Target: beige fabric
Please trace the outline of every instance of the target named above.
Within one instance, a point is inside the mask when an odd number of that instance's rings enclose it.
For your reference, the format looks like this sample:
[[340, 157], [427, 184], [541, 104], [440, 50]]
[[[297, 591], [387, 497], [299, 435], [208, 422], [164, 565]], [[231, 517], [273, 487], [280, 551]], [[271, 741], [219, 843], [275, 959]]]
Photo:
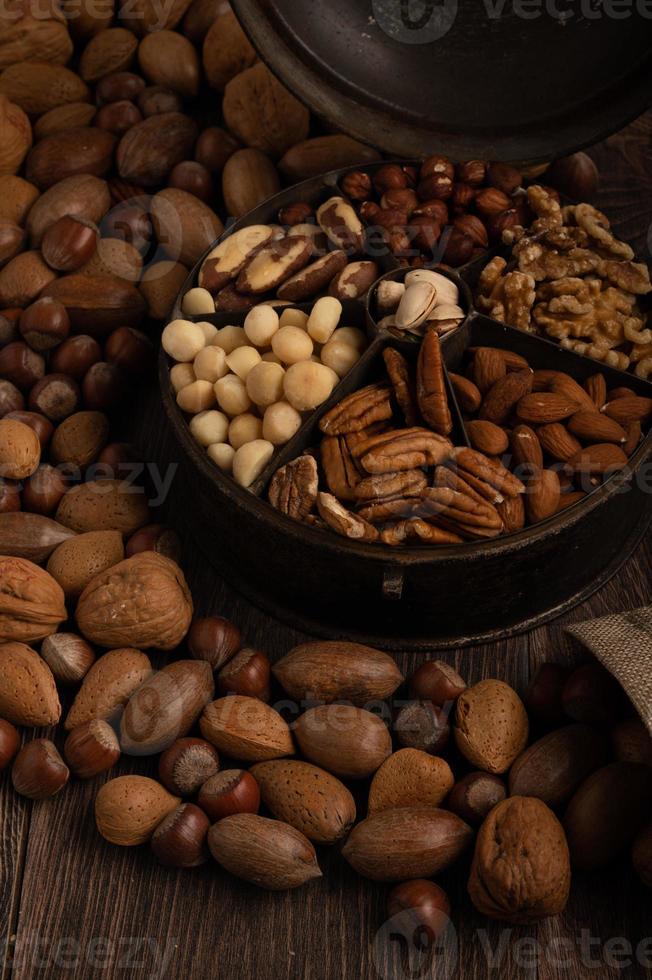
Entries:
[[592, 651], [595, 655], [619, 681], [652, 734], [652, 605], [567, 627], [567, 631]]

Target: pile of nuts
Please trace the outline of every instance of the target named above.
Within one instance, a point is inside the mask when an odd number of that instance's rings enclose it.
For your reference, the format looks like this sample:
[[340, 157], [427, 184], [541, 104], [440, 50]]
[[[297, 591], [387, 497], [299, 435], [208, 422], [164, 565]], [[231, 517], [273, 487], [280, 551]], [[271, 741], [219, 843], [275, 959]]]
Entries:
[[219, 329], [211, 323], [177, 319], [168, 324], [162, 334], [163, 349], [176, 362], [169, 374], [179, 407], [190, 416], [189, 431], [220, 469], [231, 474], [242, 487], [249, 487], [257, 480], [273, 456], [275, 448], [288, 442], [300, 429], [305, 413], [313, 411], [328, 398], [337, 384], [358, 361], [368, 342], [362, 330], [339, 325], [342, 314], [342, 303], [331, 296], [319, 298], [308, 312], [288, 306], [279, 313], [270, 304], [255, 305], [248, 313], [242, 326], [228, 325]]
[[498, 255], [490, 261], [480, 277], [477, 299], [478, 309], [497, 319], [528, 332], [537, 332], [559, 341], [561, 346], [623, 370], [633, 367], [637, 376], [647, 379], [652, 375], [652, 330], [646, 327], [646, 315], [640, 308], [637, 297], [649, 295], [652, 290], [647, 264], [635, 262], [633, 249], [613, 236], [608, 217], [588, 203], [561, 207], [558, 193], [536, 184], [527, 190], [529, 206], [537, 217], [529, 230], [517, 226], [503, 233], [503, 243], [513, 245], [511, 262]]
[[488, 539], [537, 524], [578, 502], [616, 471], [623, 468], [640, 443], [643, 426], [652, 419], [652, 398], [641, 397], [625, 387], [609, 391], [603, 374], [595, 374], [583, 386], [561, 370], [533, 370], [526, 359], [511, 351], [489, 347], [472, 347], [465, 374], [446, 373], [438, 333], [430, 328], [421, 343], [416, 368], [399, 349], [388, 345], [382, 353], [387, 376], [349, 395], [321, 418], [322, 443], [278, 470], [269, 484], [269, 502], [280, 512], [296, 520], [332, 530], [348, 539], [397, 546], [411, 542], [444, 545]]

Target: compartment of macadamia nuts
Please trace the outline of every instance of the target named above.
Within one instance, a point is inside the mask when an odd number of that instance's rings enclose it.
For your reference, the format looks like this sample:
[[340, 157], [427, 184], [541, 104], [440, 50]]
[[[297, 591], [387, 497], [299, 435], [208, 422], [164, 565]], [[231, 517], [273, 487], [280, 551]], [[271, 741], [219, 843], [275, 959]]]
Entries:
[[276, 308], [269, 304], [259, 304], [240, 314], [207, 314], [211, 320], [175, 319], [163, 330], [162, 345], [170, 360], [169, 379], [178, 407], [186, 414], [191, 434], [215, 464], [243, 487], [254, 488], [277, 453], [297, 436], [308, 416], [323, 404], [360, 359], [368, 345], [363, 306], [325, 295], [312, 304]]

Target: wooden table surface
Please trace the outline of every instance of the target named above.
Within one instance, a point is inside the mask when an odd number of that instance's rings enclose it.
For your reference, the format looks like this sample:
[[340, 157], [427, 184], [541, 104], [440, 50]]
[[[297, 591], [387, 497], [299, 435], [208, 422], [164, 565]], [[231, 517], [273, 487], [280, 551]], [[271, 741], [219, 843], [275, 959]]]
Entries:
[[[386, 888], [358, 878], [334, 849], [319, 849], [324, 878], [291, 893], [265, 893], [231, 878], [213, 864], [193, 872], [170, 872], [157, 866], [147, 848], [119, 849], [102, 842], [94, 828], [93, 801], [99, 786], [75, 782], [51, 802], [31, 804], [14, 796], [6, 776], [0, 779], [0, 977], [27, 980], [34, 978], [159, 977], [235, 980], [318, 980], [460, 978], [652, 977], [652, 897], [626, 868], [575, 877], [570, 902], [563, 915], [530, 928], [508, 928], [476, 915], [465, 893], [465, 869], [442, 876], [451, 897], [454, 930], [430, 962], [404, 947], [385, 923]], [[577, 656], [564, 651], [562, 625], [651, 602], [652, 536], [650, 532], [621, 572], [595, 596], [564, 619], [511, 640], [442, 655], [472, 682], [494, 676], [522, 689], [538, 662]], [[618, 232], [649, 260], [648, 234], [652, 209], [652, 113], [591, 151], [603, 174], [599, 203], [611, 216]], [[277, 658], [303, 637], [265, 616], [228, 588], [184, 536], [184, 566], [200, 612], [227, 614], [240, 625], [247, 640]], [[141, 398], [131, 431], [150, 459], [169, 464], [176, 460], [176, 448], [167, 441], [154, 384]], [[398, 657], [403, 671], [410, 671], [426, 657], [406, 652]], [[190, 501], [181, 500], [173, 485], [167, 508], [181, 514]], [[152, 772], [152, 765], [135, 761], [121, 764], [120, 772]]]

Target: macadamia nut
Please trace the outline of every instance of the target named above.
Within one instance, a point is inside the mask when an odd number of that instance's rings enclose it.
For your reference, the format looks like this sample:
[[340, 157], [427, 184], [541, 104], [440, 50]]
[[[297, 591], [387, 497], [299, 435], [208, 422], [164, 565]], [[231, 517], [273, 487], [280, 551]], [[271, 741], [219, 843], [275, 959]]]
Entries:
[[333, 339], [323, 346], [321, 353], [321, 359], [323, 364], [331, 368], [341, 379], [355, 365], [360, 358], [361, 354], [356, 348], [349, 344]]
[[237, 483], [244, 487], [249, 487], [258, 478], [273, 455], [274, 449], [273, 443], [259, 439], [244, 445], [236, 451], [233, 461], [233, 474]]
[[214, 405], [216, 396], [213, 385], [210, 382], [202, 380], [197, 380], [186, 386], [179, 391], [177, 395], [177, 403], [182, 410], [191, 414], [195, 414], [205, 411]]
[[247, 443], [261, 438], [263, 428], [261, 419], [250, 413], [245, 413], [231, 420], [228, 430], [228, 440], [232, 447], [236, 450]]
[[248, 411], [252, 404], [243, 381], [235, 375], [230, 374], [216, 381], [214, 388], [214, 393], [220, 407], [227, 415], [234, 417]]
[[273, 351], [266, 351], [262, 356], [262, 361], [272, 363], [281, 364], [281, 361]]
[[240, 347], [248, 345], [247, 337], [243, 328], [236, 326], [226, 326], [218, 330], [211, 343], [216, 346], [220, 347], [228, 354]]
[[208, 314], [215, 312], [215, 303], [212, 296], [208, 290], [200, 287], [196, 287], [189, 290], [184, 296], [182, 302], [182, 311], [188, 316], [196, 316]]
[[308, 314], [300, 310], [292, 308], [287, 308], [283, 310], [280, 319], [280, 327], [291, 326], [296, 326], [306, 330], [309, 318]]
[[275, 309], [267, 305], [260, 305], [255, 307], [248, 313], [244, 323], [244, 330], [250, 342], [258, 348], [265, 348], [270, 346], [272, 338], [279, 328], [279, 316]]
[[272, 349], [282, 362], [289, 365], [308, 360], [313, 353], [313, 342], [308, 334], [298, 326], [282, 326], [272, 339]]
[[298, 411], [308, 411], [314, 409], [329, 397], [337, 381], [337, 377], [328, 366], [308, 361], [291, 365], [285, 374], [284, 381], [284, 391], [287, 401]]
[[162, 345], [166, 353], [176, 361], [181, 363], [193, 361], [197, 354], [206, 344], [204, 332], [200, 325], [186, 320], [175, 320], [168, 324], [163, 331], [161, 339]]
[[247, 377], [246, 386], [247, 396], [259, 407], [264, 408], [280, 400], [283, 394], [283, 385], [285, 373], [281, 365], [274, 363], [263, 361], [254, 367]]
[[338, 325], [342, 312], [342, 303], [334, 297], [327, 296], [317, 300], [311, 311], [307, 326], [308, 335], [316, 342], [322, 344], [327, 343]]
[[194, 374], [197, 379], [209, 381], [214, 384], [216, 381], [228, 374], [227, 355], [222, 348], [210, 345], [206, 347], [198, 353], [193, 363]]
[[226, 438], [229, 426], [229, 419], [221, 412], [216, 410], [202, 411], [190, 421], [190, 431], [198, 443], [205, 447], [215, 443], [223, 442]]
[[203, 330], [206, 344], [212, 344], [218, 333], [218, 328], [213, 324], [207, 321], [203, 321], [196, 324]]
[[337, 340], [344, 343], [347, 343], [362, 353], [367, 347], [367, 338], [364, 332], [360, 329], [349, 327], [342, 327], [337, 329], [331, 337], [330, 342]]
[[183, 388], [189, 385], [197, 379], [192, 365], [188, 363], [175, 364], [170, 371], [170, 381], [176, 394]]
[[233, 460], [235, 455], [235, 451], [232, 446], [227, 443], [217, 443], [210, 445], [207, 449], [207, 453], [210, 459], [225, 473], [231, 473], [233, 465]]
[[255, 365], [261, 362], [261, 355], [254, 347], [246, 346], [236, 348], [231, 354], [226, 356], [226, 362], [230, 370], [235, 374], [243, 381], [245, 381], [249, 373]]
[[281, 401], [269, 406], [265, 411], [262, 429], [263, 438], [277, 446], [285, 444], [294, 436], [301, 426], [302, 420], [300, 413], [286, 401]]

